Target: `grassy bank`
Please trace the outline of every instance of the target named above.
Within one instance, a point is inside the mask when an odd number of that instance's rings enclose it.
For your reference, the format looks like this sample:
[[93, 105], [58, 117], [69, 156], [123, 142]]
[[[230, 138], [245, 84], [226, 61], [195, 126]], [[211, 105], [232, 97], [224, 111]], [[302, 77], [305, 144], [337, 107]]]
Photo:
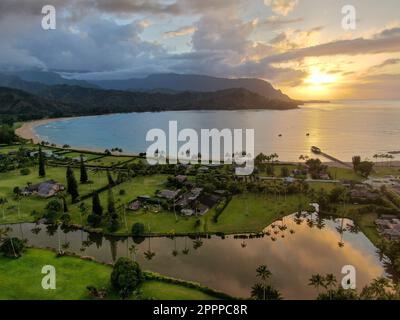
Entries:
[[[26, 253], [19, 259], [13, 259], [5, 258], [0, 256], [0, 299], [29, 299], [70, 300], [89, 299], [86, 287], [92, 285], [98, 288], [104, 287], [108, 289], [111, 271], [111, 267], [106, 265], [73, 257], [66, 256], [57, 258], [54, 252], [40, 249], [28, 249]], [[162, 277], [158, 280], [147, 280], [140, 286], [141, 296], [142, 299], [172, 299], [181, 300], [194, 299], [192, 300], [203, 299], [208, 300], [217, 298], [218, 294], [205, 293], [204, 290], [198, 289], [190, 283], [181, 282], [181, 284], [164, 281]], [[45, 265], [53, 265], [56, 269], [56, 290], [44, 290], [40, 284], [44, 275], [40, 272]], [[118, 298], [112, 294], [107, 297], [113, 299]]]

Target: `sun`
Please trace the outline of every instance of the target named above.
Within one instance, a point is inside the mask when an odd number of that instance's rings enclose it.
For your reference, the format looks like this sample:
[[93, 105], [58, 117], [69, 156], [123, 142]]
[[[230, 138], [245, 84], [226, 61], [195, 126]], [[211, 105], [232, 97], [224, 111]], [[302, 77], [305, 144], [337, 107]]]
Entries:
[[334, 83], [337, 80], [335, 76], [331, 74], [326, 73], [322, 71], [317, 67], [315, 67], [310, 70], [311, 71], [309, 77], [305, 79], [305, 83], [314, 86], [321, 86]]

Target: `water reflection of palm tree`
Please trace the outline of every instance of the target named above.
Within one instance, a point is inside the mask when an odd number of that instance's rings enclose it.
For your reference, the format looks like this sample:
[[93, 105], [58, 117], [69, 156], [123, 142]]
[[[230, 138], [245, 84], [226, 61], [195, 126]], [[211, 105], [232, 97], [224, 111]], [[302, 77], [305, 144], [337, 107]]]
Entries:
[[197, 240], [196, 238], [193, 242], [193, 249], [196, 250], [202, 246], [203, 245], [203, 241], [199, 238]]
[[347, 224], [347, 231], [349, 231], [351, 233], [358, 234], [360, 230], [359, 226], [357, 225], [355, 225], [357, 224], [353, 222], [352, 224]]
[[147, 260], [152, 260], [156, 254], [155, 252], [151, 251], [151, 237], [148, 237], [148, 250], [144, 252], [144, 255]]
[[129, 247], [129, 251], [131, 255], [133, 263], [134, 262], [136, 262], [136, 254], [138, 250], [136, 245], [134, 244], [133, 244]]
[[175, 258], [178, 254], [177, 247], [175, 232], [174, 233], [173, 239], [174, 241], [174, 248], [172, 252], [172, 254]]
[[267, 280], [271, 277], [272, 273], [271, 272], [266, 265], [261, 265], [256, 269], [257, 275], [257, 277], [261, 278], [264, 283], [264, 300], [266, 300], [266, 296]]
[[317, 225], [316, 223], [317, 228], [321, 230], [325, 228], [326, 224], [325, 225], [325, 221], [322, 216], [318, 214], [317, 217]]
[[318, 295], [319, 295], [319, 291], [320, 287], [326, 287], [325, 280], [324, 282], [324, 277], [319, 274], [314, 274], [316, 275], [312, 275], [312, 276], [309, 280], [309, 284], [310, 286], [314, 286], [317, 290]]
[[332, 299], [332, 295], [333, 287], [336, 285], [337, 281], [336, 277], [332, 274], [327, 274], [324, 279], [325, 279], [325, 285], [328, 289], [330, 299]]
[[188, 255], [190, 251], [188, 247], [187, 246], [187, 237], [185, 237], [185, 247], [183, 251], [182, 249], [182, 253], [185, 255]]

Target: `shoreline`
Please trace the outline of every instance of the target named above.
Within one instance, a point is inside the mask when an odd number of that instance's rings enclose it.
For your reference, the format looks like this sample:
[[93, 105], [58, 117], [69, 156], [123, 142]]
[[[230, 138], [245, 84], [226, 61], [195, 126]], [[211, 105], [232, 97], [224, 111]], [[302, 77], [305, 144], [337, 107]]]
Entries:
[[[36, 127], [47, 124], [60, 121], [69, 120], [85, 117], [95, 117], [98, 115], [93, 115], [89, 116], [71, 117], [52, 118], [36, 120], [29, 121], [23, 122], [21, 126], [14, 131], [16, 135], [23, 139], [30, 140], [35, 144], [40, 144], [43, 140], [35, 131]], [[103, 150], [98, 148], [88, 147], [79, 147], [71, 145], [69, 149], [74, 151], [89, 152], [100, 153], [104, 153], [105, 149]], [[134, 153], [124, 152], [120, 153], [110, 152], [114, 156], [139, 156], [139, 153]], [[62, 148], [62, 146], [54, 143], [58, 148]]]
[[20, 137], [27, 140], [31, 140], [36, 144], [41, 142], [42, 140], [39, 135], [35, 132], [35, 128], [39, 126], [54, 122], [77, 118], [78, 117], [64, 117], [62, 118], [50, 118], [46, 119], [34, 120], [26, 122], [23, 122], [21, 127], [20, 127], [15, 130], [15, 134]]
[[[44, 119], [34, 120], [23, 122], [21, 126], [14, 131], [16, 135], [23, 139], [30, 140], [35, 144], [40, 144], [43, 140], [35, 131], [36, 127], [54, 122], [69, 120], [85, 117], [94, 117], [112, 115], [119, 114], [117, 113], [111, 113], [113, 114], [99, 115], [78, 116], [70, 117], [50, 118]], [[104, 153], [105, 150], [97, 148], [89, 147], [79, 147], [71, 145], [68, 149], [76, 151], [85, 152]], [[125, 152], [119, 153], [112, 152], [112, 156], [139, 156], [139, 152], [127, 152], [123, 151]], [[337, 167], [341, 168], [344, 167], [342, 164], [331, 161], [325, 161], [321, 160], [322, 162], [330, 167]], [[387, 162], [375, 162], [373, 161], [376, 167], [383, 167], [387, 166]], [[391, 166], [396, 167], [400, 167], [400, 160], [394, 160], [391, 162]], [[280, 163], [297, 164], [301, 162], [295, 161], [288, 161], [280, 160]], [[55, 144], [57, 148], [62, 148], [62, 145]], [[343, 161], [347, 164], [352, 165], [352, 162]]]

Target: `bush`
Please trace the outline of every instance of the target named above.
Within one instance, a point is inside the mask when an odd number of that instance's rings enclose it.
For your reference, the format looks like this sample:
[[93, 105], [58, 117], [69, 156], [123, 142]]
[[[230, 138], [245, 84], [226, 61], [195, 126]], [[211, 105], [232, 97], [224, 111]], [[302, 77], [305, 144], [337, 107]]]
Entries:
[[21, 240], [17, 238], [9, 238], [5, 240], [4, 240], [0, 247], [0, 253], [1, 253], [5, 256], [11, 258], [16, 258], [20, 257], [25, 249], [25, 241]]
[[111, 284], [114, 290], [118, 292], [122, 298], [127, 298], [138, 286], [143, 280], [143, 275], [141, 270], [138, 264], [134, 262], [127, 258], [119, 258], [115, 265], [111, 274]]
[[132, 235], [135, 236], [143, 236], [145, 231], [145, 227], [143, 223], [135, 223], [134, 225], [133, 223], [132, 230]]
[[31, 172], [29, 168], [24, 168], [20, 170], [20, 175], [25, 176], [29, 175]]
[[123, 189], [122, 188], [119, 192], [119, 195], [125, 195], [126, 193], [127, 192]]

